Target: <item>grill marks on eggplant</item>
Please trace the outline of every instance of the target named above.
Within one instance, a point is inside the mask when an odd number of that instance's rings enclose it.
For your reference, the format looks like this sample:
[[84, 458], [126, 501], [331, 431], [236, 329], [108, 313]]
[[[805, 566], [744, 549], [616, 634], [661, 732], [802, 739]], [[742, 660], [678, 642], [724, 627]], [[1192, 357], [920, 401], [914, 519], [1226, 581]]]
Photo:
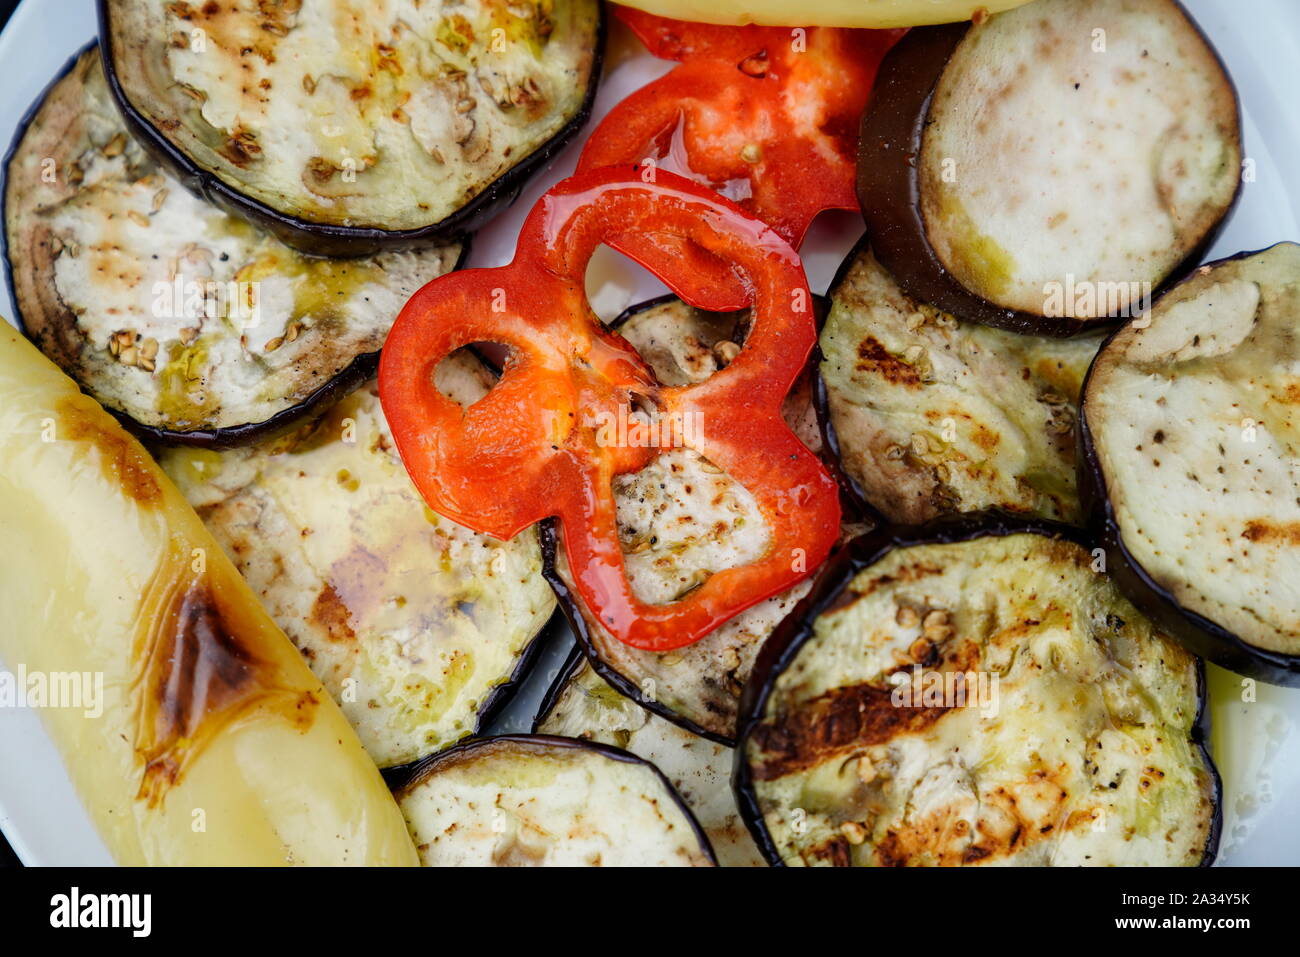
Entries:
[[594, 671], [579, 649], [575, 649], [547, 696], [533, 730], [619, 746], [653, 763], [665, 774], [695, 814], [709, 838], [722, 866], [760, 866], [766, 864], [741, 821], [730, 786], [733, 749], [705, 739], [647, 710], [613, 688]]
[[920, 523], [945, 514], [998, 508], [1072, 523], [1081, 520], [1075, 482], [1076, 413], [1078, 397], [1087, 368], [1103, 337], [1098, 332], [1064, 340], [1016, 333], [961, 321], [906, 296], [863, 242], [850, 255], [831, 293], [831, 306], [818, 340], [822, 356], [818, 370], [825, 387], [825, 416], [834, 435], [839, 462], [855, 493], [893, 522]]
[[[319, 420], [285, 437], [226, 452], [173, 448], [160, 461], [352, 723], [371, 757], [382, 767], [407, 763], [478, 730], [529, 664], [534, 642], [554, 610], [554, 599], [541, 573], [541, 559], [534, 532], [503, 543], [463, 528], [429, 511], [410, 481], [391, 442], [373, 382], [350, 395]], [[439, 372], [439, 387], [467, 404], [486, 392], [491, 378], [477, 361], [462, 353], [444, 363]]]
[[241, 0], [222, 3], [104, 0], [105, 46], [128, 107], [180, 161], [279, 216], [351, 230], [411, 231], [435, 227], [454, 216], [535, 152], [577, 126], [597, 77], [601, 11], [595, 0], [424, 0], [392, 0], [381, 5], [354, 0], [321, 0], [272, 4]]
[[1238, 195], [1242, 157], [1236, 92], [1210, 45], [1175, 0], [1042, 0], [973, 24], [914, 29], [885, 59], [875, 98], [864, 119], [859, 175], [862, 204], [879, 256], [908, 293], [962, 318], [1018, 329], [1069, 333], [1093, 321], [1141, 312], [1146, 297], [1204, 250]]
[[770, 859], [796, 864], [852, 866], [1002, 864], [1032, 865], [1195, 864], [1212, 855], [1217, 838], [1218, 779], [1202, 745], [1199, 664], [1130, 606], [1106, 577], [1091, 571], [1092, 555], [1080, 545], [1011, 523], [985, 531], [968, 521], [964, 531], [881, 532], [858, 539], [826, 570], [809, 602], [778, 631], [764, 651], [747, 695], [738, 771], [739, 799]]
[[[643, 601], [673, 601], [714, 572], [751, 561], [763, 555], [768, 534], [764, 518], [747, 490], [698, 454], [685, 448], [665, 452], [643, 470], [616, 478], [619, 528], [631, 587]], [[693, 645], [665, 653], [637, 650], [613, 638], [577, 597], [563, 552], [551, 532], [552, 569], [577, 636], [603, 676], [626, 694], [673, 721], [724, 744], [733, 740], [738, 699], [760, 645], [809, 588], [807, 581], [751, 607]], [[669, 297], [629, 308], [613, 325], [645, 358], [661, 382], [673, 386], [705, 381], [735, 355], [745, 338], [745, 313], [706, 313]], [[786, 420], [801, 439], [816, 451], [822, 447], [811, 405], [809, 376], [803, 376], [793, 389], [785, 405]]]
[[616, 748], [546, 735], [481, 738], [424, 761], [396, 795], [424, 866], [708, 866], [715, 863], [708, 840], [668, 781], [651, 764]]
[[[1136, 600], [1152, 601], [1188, 628], [1185, 636], [1196, 650], [1234, 669], [1289, 683], [1300, 681], [1300, 598], [1293, 583], [1300, 577], [1300, 378], [1300, 246], [1285, 243], [1203, 267], [1159, 301], [1145, 326], [1128, 324], [1101, 351], [1088, 381], [1084, 405], [1096, 495], [1105, 501], [1109, 531], [1127, 554], [1115, 556], [1146, 573], [1126, 578]], [[1192, 623], [1188, 611], [1210, 622]], [[1180, 608], [1167, 608], [1170, 596]]]
[[46, 94], [9, 159], [5, 203], [7, 251], [21, 322], [42, 349], [106, 407], [171, 440], [220, 443], [274, 420], [276, 424], [366, 377], [400, 305], [422, 284], [455, 268], [462, 251], [459, 243], [347, 261], [306, 258], [260, 230], [195, 197], [157, 166], [128, 134], [108, 92], [97, 50], [84, 51]]

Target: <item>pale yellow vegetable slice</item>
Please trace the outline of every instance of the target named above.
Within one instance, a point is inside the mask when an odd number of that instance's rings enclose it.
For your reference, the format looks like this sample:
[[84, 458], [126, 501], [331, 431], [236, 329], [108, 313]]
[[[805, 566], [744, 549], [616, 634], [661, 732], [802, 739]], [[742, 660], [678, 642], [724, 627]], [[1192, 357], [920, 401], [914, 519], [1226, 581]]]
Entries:
[[1029, 0], [817, 0], [815, 4], [798, 3], [793, 0], [629, 0], [625, 5], [665, 17], [717, 24], [745, 24], [879, 28], [907, 27], [969, 20], [980, 10], [992, 14], [1023, 5]]
[[104, 841], [118, 863], [133, 865], [414, 864], [417, 860], [400, 812], [346, 720], [173, 485], [132, 436], [11, 327], [0, 321], [0, 609], [0, 657], [7, 668], [46, 675], [89, 672], [89, 698], [102, 677], [102, 692], [89, 708], [42, 708], [43, 718]]

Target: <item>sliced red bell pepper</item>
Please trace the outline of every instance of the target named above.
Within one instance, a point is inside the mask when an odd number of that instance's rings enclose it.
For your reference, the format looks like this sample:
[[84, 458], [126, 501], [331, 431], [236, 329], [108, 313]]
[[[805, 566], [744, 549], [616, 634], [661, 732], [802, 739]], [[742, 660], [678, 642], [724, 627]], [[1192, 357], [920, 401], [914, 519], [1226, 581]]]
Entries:
[[[578, 169], [646, 161], [708, 184], [771, 226], [797, 248], [814, 217], [824, 209], [858, 209], [854, 186], [858, 124], [882, 56], [904, 31], [827, 28], [727, 27], [667, 19], [622, 6], [613, 9], [656, 57], [682, 61], [682, 65], [621, 101], [588, 138]], [[673, 255], [690, 259], [696, 277], [682, 298], [703, 309], [726, 310], [744, 307], [743, 290], [725, 266], [683, 243], [668, 240]], [[635, 247], [665, 240], [637, 235], [619, 250], [635, 257]]]
[[[701, 185], [665, 171], [647, 183], [636, 166], [595, 169], [561, 182], [545, 194], [524, 222], [513, 261], [504, 267], [457, 271], [425, 285], [401, 311], [383, 347], [379, 394], [399, 452], [424, 498], [433, 510], [477, 531], [507, 539], [546, 516], [559, 516], [563, 546], [580, 597], [614, 636], [637, 648], [662, 651], [693, 643], [734, 615], [801, 580], [827, 556], [838, 534], [840, 509], [835, 483], [820, 461], [794, 436], [781, 417], [781, 403], [808, 358], [815, 336], [811, 298], [798, 256], [772, 229]], [[645, 234], [687, 241], [730, 265], [755, 311], [740, 355], [705, 382], [688, 387], [663, 387], [633, 348], [594, 317], [584, 293], [584, 273], [595, 248]], [[760, 561], [718, 572], [681, 600], [663, 605], [641, 602], [628, 585], [617, 528], [612, 478], [643, 467], [662, 451], [664, 439], [697, 451], [751, 491], [770, 529], [770, 547]], [[464, 409], [432, 384], [438, 363], [455, 349], [477, 342], [497, 342], [510, 350], [501, 378], [483, 398]], [[630, 415], [633, 404], [652, 407], [663, 423], [696, 423], [695, 427], [637, 436], [655, 445], [613, 445], [605, 424]], [[676, 291], [690, 279], [688, 265], [646, 245], [640, 262]]]

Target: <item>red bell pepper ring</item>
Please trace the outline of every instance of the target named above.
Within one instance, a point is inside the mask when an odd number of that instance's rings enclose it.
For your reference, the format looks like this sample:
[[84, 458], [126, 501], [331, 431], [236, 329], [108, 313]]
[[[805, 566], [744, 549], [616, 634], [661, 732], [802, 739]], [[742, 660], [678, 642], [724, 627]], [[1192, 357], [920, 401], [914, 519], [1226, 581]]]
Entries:
[[[663, 171], [644, 179], [636, 166], [592, 170], [559, 183], [541, 198], [522, 227], [514, 260], [501, 268], [463, 270], [438, 278], [416, 293], [400, 313], [381, 352], [380, 396], [397, 448], [422, 495], [433, 510], [472, 529], [505, 539], [546, 517], [559, 516], [563, 547], [580, 596], [616, 638], [638, 648], [663, 652], [695, 642], [736, 614], [799, 581], [826, 558], [838, 535], [840, 510], [835, 481], [781, 419], [781, 402], [807, 361], [815, 336], [811, 299], [798, 255], [774, 231], [727, 200], [691, 180]], [[648, 232], [693, 243], [729, 265], [755, 307], [749, 333], [736, 359], [703, 383], [685, 387], [663, 387], [632, 346], [597, 320], [584, 295], [584, 273], [595, 248]], [[667, 446], [665, 442], [697, 451], [750, 490], [770, 529], [769, 549], [752, 564], [719, 571], [682, 599], [665, 605], [640, 602], [628, 584], [617, 528], [612, 478], [644, 467]], [[477, 342], [497, 342], [510, 350], [501, 378], [482, 399], [465, 408], [443, 395], [432, 382], [438, 363], [456, 349]], [[632, 431], [638, 440], [615, 445], [603, 424], [628, 416], [634, 402], [656, 409], [660, 422], [699, 424], [693, 428]], [[676, 291], [688, 278], [689, 266], [652, 250], [641, 262]]]
[[[588, 140], [577, 169], [646, 161], [705, 182], [765, 222], [797, 249], [815, 215], [826, 209], [858, 209], [854, 186], [858, 125], [881, 58], [904, 31], [830, 28], [726, 27], [668, 19], [629, 8], [613, 8], [655, 56], [682, 61], [683, 65], [632, 94], [612, 109]], [[696, 276], [682, 297], [702, 309], [727, 310], [744, 307], [743, 290], [726, 267], [683, 243], [670, 243], [672, 255], [691, 258]], [[620, 251], [637, 258], [636, 248], [665, 240], [649, 235], [630, 238]]]

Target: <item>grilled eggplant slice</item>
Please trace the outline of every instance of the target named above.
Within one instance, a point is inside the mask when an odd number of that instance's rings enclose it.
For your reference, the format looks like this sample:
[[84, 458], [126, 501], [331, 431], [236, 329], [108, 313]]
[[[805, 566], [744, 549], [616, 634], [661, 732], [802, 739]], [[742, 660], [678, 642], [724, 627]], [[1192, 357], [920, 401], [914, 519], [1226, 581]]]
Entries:
[[[691, 450], [677, 449], [664, 452], [644, 470], [615, 478], [626, 567], [633, 589], [647, 601], [672, 601], [713, 571], [753, 560], [766, 546], [766, 525], [748, 490]], [[806, 581], [743, 612], [695, 644], [663, 654], [630, 647], [611, 636], [576, 594], [553, 523], [547, 522], [540, 532], [547, 573], [579, 641], [602, 678], [647, 708], [693, 732], [730, 746], [734, 739], [736, 704], [759, 645], [809, 587]], [[745, 334], [745, 313], [708, 313], [688, 306], [672, 296], [631, 307], [612, 324], [644, 357], [662, 383], [675, 386], [704, 381], [728, 361]], [[818, 452], [820, 445], [806, 376], [792, 390], [785, 407], [786, 420], [805, 443]]]
[[[227, 452], [180, 448], [163, 453], [161, 462], [353, 724], [369, 754], [381, 768], [407, 763], [480, 730], [505, 703], [530, 664], [556, 603], [542, 574], [540, 552], [533, 531], [505, 543], [460, 527], [428, 510], [395, 452], [373, 380], [339, 403], [316, 422], [285, 436]], [[485, 394], [493, 381], [480, 362], [462, 350], [440, 366], [437, 384], [447, 394], [468, 405]]]
[[668, 781], [653, 765], [621, 749], [548, 735], [514, 735], [472, 740], [422, 761], [396, 795], [424, 866], [709, 866], [716, 863], [706, 836]]
[[1117, 578], [1132, 600], [1196, 652], [1230, 669], [1281, 684], [1300, 685], [1300, 598], [1293, 584], [1300, 576], [1300, 436], [1295, 410], [1300, 402], [1300, 245], [1283, 243], [1206, 266], [1161, 298], [1149, 315], [1122, 328], [1099, 353], [1086, 385], [1083, 406], [1083, 487]]
[[702, 738], [648, 711], [614, 689], [593, 670], [580, 648], [575, 648], [548, 690], [534, 723], [533, 731], [613, 745], [630, 751], [658, 766], [697, 816], [722, 866], [763, 866], [765, 862], [741, 820], [729, 785], [734, 751], [726, 746]]
[[455, 268], [465, 249], [462, 242], [380, 255], [368, 259], [337, 261], [305, 257], [256, 228], [191, 195], [155, 164], [128, 134], [108, 91], [97, 50], [84, 50], [41, 99], [20, 132], [8, 160], [4, 208], [7, 261], [21, 324], [41, 349], [104, 406], [148, 434], [169, 441], [225, 446], [267, 433], [354, 388], [376, 370], [379, 349], [402, 302], [426, 282]]
[[862, 127], [858, 191], [875, 252], [906, 294], [960, 318], [1026, 332], [1068, 334], [1109, 317], [1137, 315], [1161, 285], [1200, 260], [1239, 193], [1242, 151], [1236, 90], [1209, 43], [1176, 0], [1040, 0], [982, 22], [913, 29], [883, 61]]
[[471, 0], [467, 3], [399, 0], [379, 6], [360, 0], [177, 2], [170, 0], [100, 0], [101, 39], [113, 92], [135, 135], [191, 190], [261, 225], [290, 245], [320, 255], [355, 255], [471, 229], [515, 196], [527, 177], [553, 156], [582, 125], [589, 113], [600, 71], [603, 26], [599, 0]]
[[1077, 401], [1085, 374], [1105, 334], [1095, 331], [1069, 339], [1032, 336], [962, 321], [907, 297], [863, 242], [849, 255], [830, 291], [831, 305], [819, 337], [818, 411], [850, 496], [896, 523], [918, 524], [946, 514], [998, 509], [1073, 523], [1081, 521], [1075, 478]]
[[1194, 865], [1211, 861], [1217, 849], [1219, 780], [1204, 745], [1204, 678], [1200, 663], [1143, 617], [1105, 576], [1093, 571], [1094, 556], [1069, 527], [981, 516], [923, 528], [885, 528], [857, 539], [827, 566], [810, 595], [764, 646], [745, 694], [735, 782], [742, 812], [770, 862], [817, 865]]

